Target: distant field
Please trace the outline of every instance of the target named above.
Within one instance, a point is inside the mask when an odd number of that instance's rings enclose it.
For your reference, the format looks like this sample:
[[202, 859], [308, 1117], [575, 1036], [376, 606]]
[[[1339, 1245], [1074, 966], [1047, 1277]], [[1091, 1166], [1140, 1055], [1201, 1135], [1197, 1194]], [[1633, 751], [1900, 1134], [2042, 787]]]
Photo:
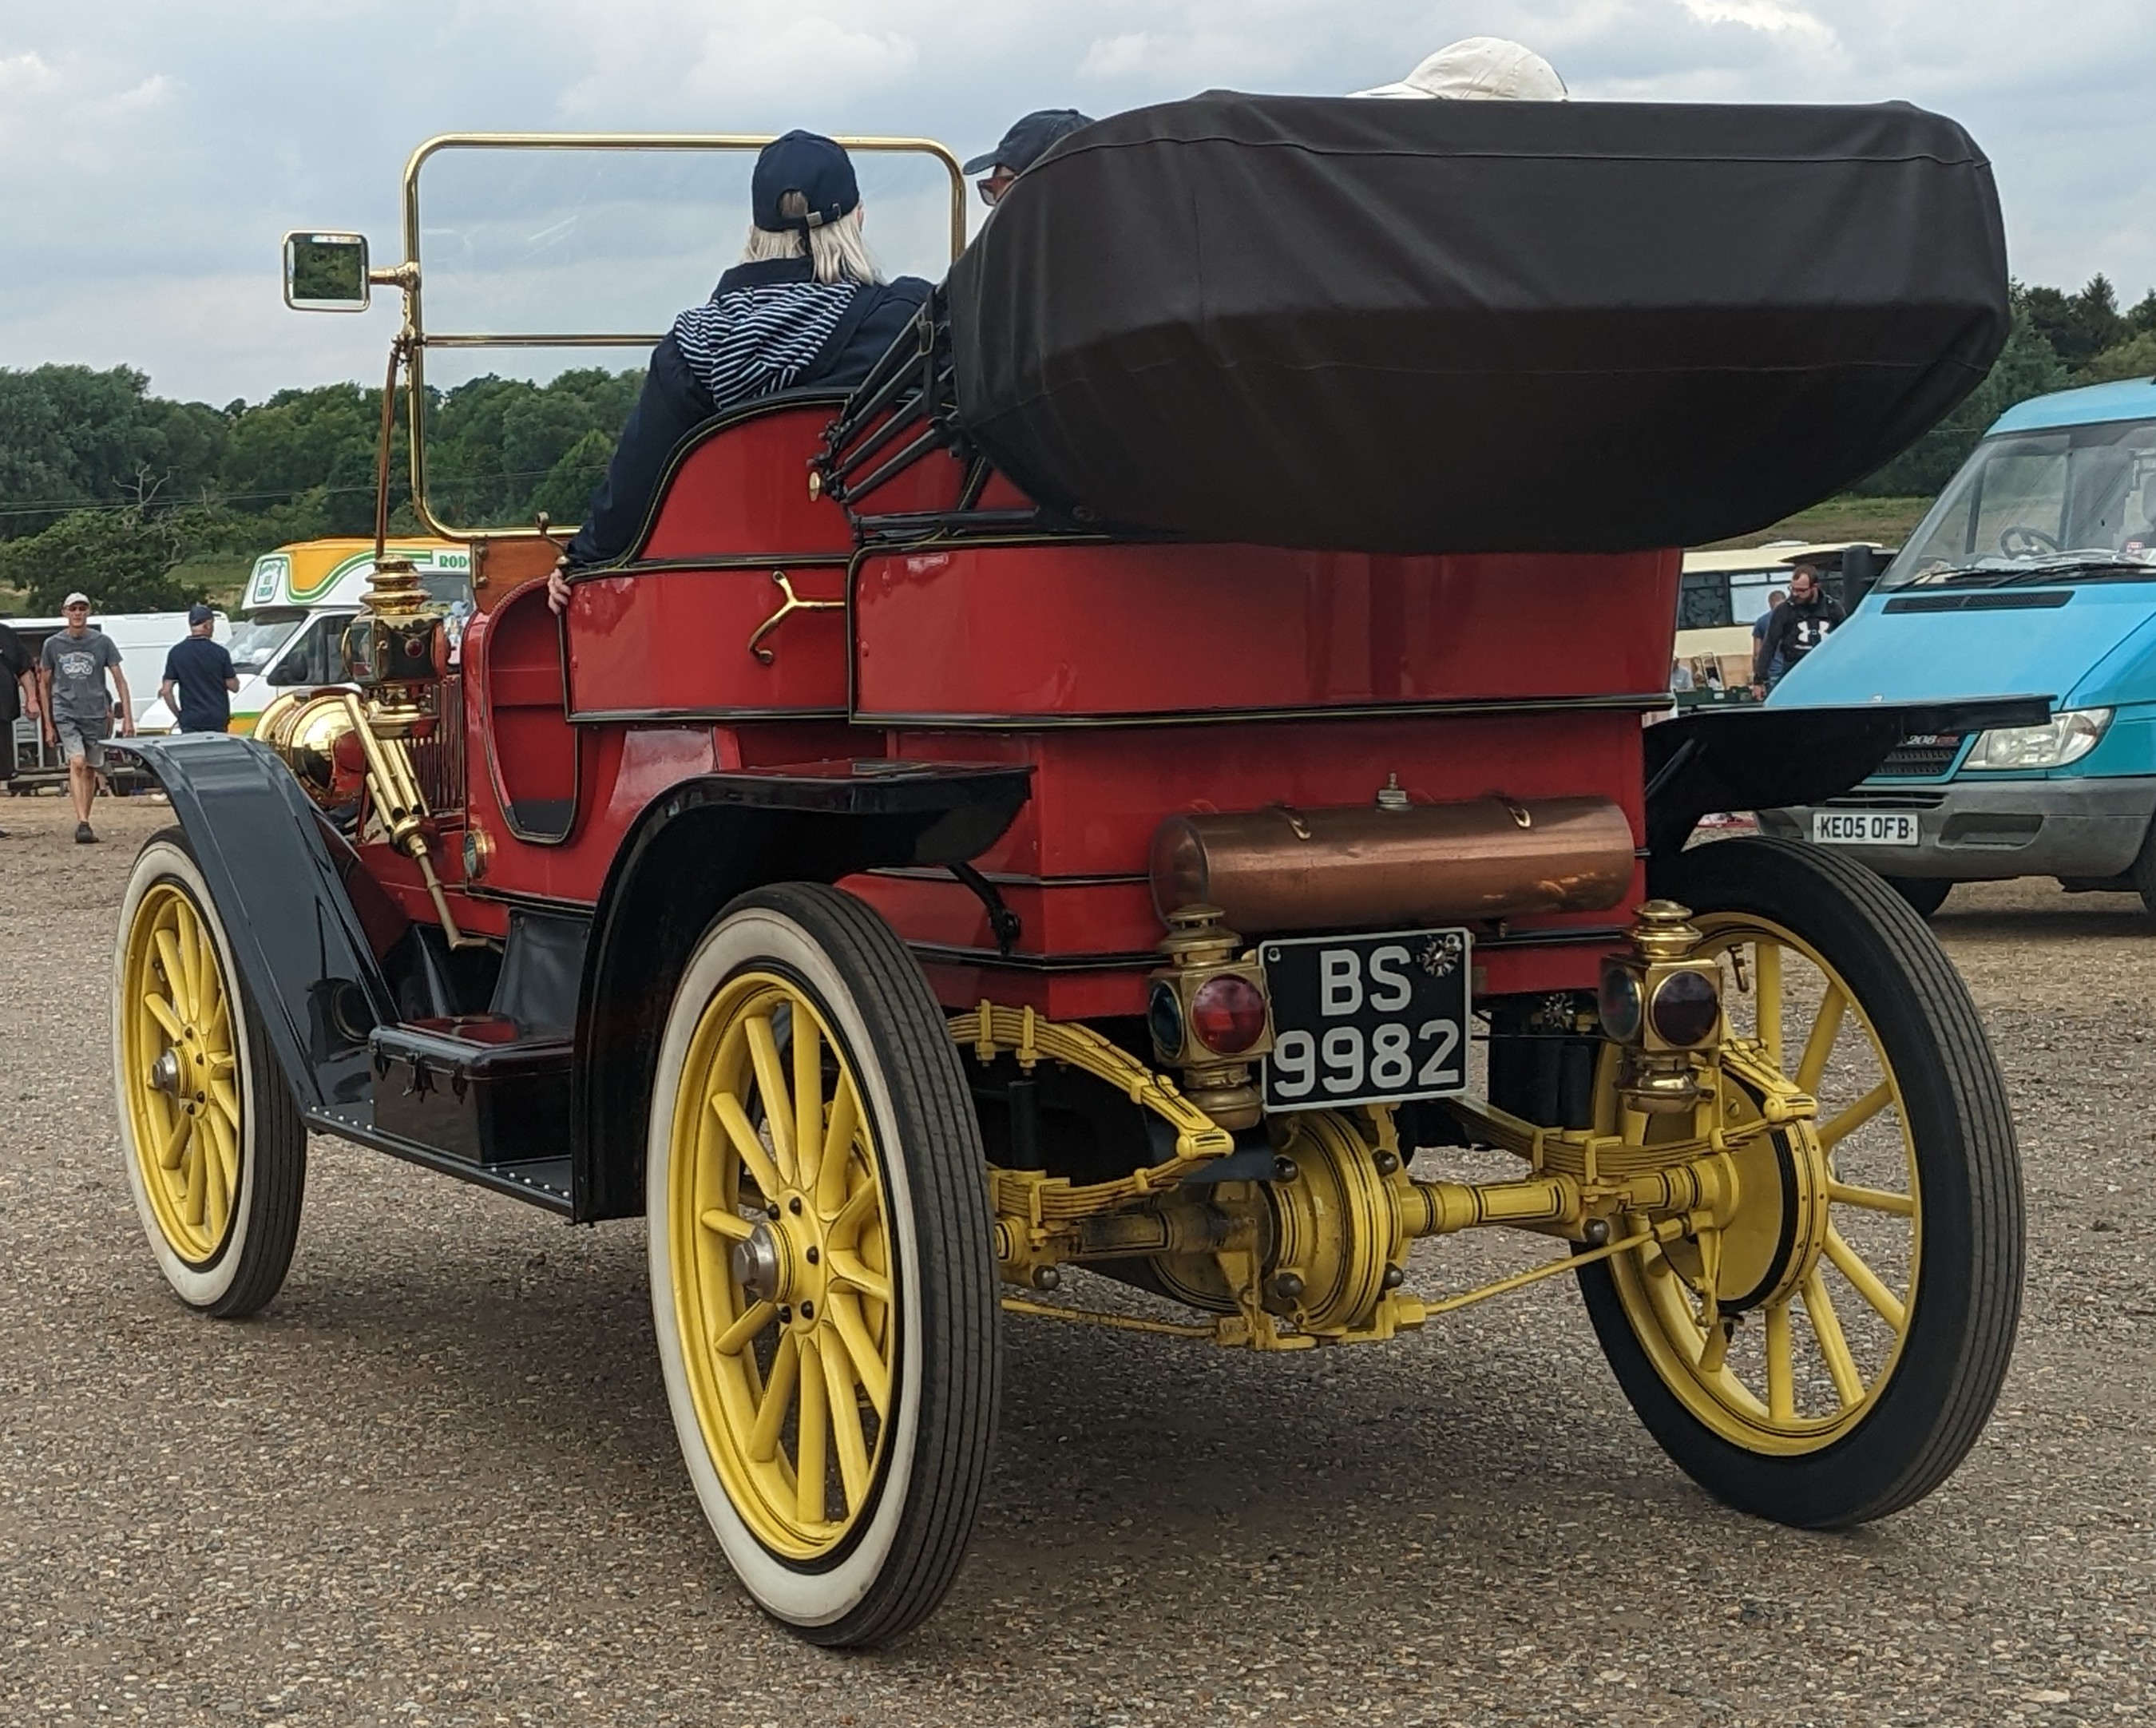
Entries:
[[1902, 544], [1933, 501], [1928, 498], [1865, 497], [1845, 495], [1834, 498], [1755, 533], [1734, 537], [1699, 550], [1751, 547], [1773, 540], [1798, 540], [1817, 542], [1871, 541], [1897, 547]]

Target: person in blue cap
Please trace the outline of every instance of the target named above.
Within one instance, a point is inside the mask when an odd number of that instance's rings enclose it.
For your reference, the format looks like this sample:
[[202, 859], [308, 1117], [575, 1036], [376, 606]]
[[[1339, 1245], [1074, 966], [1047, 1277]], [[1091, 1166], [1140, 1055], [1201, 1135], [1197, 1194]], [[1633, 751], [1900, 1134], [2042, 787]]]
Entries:
[[1019, 175], [1033, 166], [1056, 141], [1093, 123], [1091, 118], [1075, 110], [1038, 110], [1015, 120], [995, 149], [963, 163], [963, 172], [968, 176], [986, 172], [987, 177], [977, 182], [977, 190], [984, 203], [993, 208]]
[[853, 166], [845, 151], [829, 138], [797, 129], [763, 147], [752, 179], [752, 225], [740, 264], [724, 273], [707, 302], [683, 312], [654, 351], [646, 382], [581, 526], [549, 582], [550, 602], [560, 612], [570, 598], [567, 572], [611, 561], [629, 551], [643, 528], [669, 458], [682, 438], [701, 423], [743, 403], [793, 388], [847, 388], [860, 382], [926, 300], [932, 285], [915, 277], [886, 282], [864, 238], [861, 198]]

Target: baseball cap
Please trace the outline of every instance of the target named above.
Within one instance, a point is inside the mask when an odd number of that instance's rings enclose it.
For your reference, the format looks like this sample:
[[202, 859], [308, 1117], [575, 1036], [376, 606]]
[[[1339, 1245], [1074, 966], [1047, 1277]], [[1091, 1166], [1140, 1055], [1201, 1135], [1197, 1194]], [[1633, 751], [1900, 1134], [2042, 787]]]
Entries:
[[[829, 137], [796, 129], [767, 145], [758, 155], [752, 179], [752, 212], [754, 226], [772, 233], [789, 228], [803, 231], [838, 221], [859, 206], [860, 198], [854, 168], [845, 151]], [[809, 207], [806, 216], [785, 216], [779, 207], [786, 193], [801, 192]]]
[[1093, 123], [1091, 118], [1075, 110], [1041, 110], [1026, 115], [1013, 124], [995, 149], [964, 162], [962, 172], [968, 176], [999, 167], [1016, 175], [1030, 168], [1051, 146], [1065, 136]]
[[69, 592], [62, 604], [62, 609], [79, 604], [87, 607], [91, 604], [88, 596], [79, 591]]
[[191, 627], [211, 621], [215, 616], [213, 608], [207, 603], [197, 602], [190, 606], [187, 615], [188, 623]]
[[1425, 58], [1404, 80], [1352, 93], [1354, 96], [1488, 100], [1566, 100], [1569, 94], [1563, 80], [1549, 62], [1518, 43], [1491, 37], [1472, 37], [1453, 43]]

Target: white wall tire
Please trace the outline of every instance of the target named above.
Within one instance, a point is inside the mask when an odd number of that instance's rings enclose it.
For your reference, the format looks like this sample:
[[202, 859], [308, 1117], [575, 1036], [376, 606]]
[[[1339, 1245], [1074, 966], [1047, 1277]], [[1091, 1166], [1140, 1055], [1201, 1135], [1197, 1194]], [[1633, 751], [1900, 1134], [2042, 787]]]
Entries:
[[[737, 1577], [766, 1613], [812, 1642], [865, 1646], [895, 1636], [931, 1612], [956, 1577], [988, 1470], [998, 1393], [1000, 1316], [978, 1129], [954, 1048], [917, 966], [881, 919], [853, 897], [818, 885], [780, 885], [737, 899], [705, 934], [678, 987], [657, 1057], [646, 1162], [648, 1236], [654, 1318], [670, 1410], [698, 1500]], [[825, 1192], [808, 1156], [780, 1150], [762, 1095], [775, 1090], [784, 1118], [812, 1084], [792, 1068], [768, 1088], [743, 1052], [749, 1020], [762, 1013], [767, 1063], [774, 999], [817, 1028], [816, 1119], [853, 1173]], [[856, 1254], [815, 1233], [866, 1202], [880, 1208], [875, 1252]], [[714, 1089], [754, 1112], [768, 1159], [712, 1126]], [[742, 1278], [731, 1249], [752, 1228], [784, 1272], [775, 1286]], [[842, 1268], [873, 1259], [861, 1287], [882, 1283], [888, 1303], [855, 1295]], [[862, 1131], [837, 1129], [841, 1089], [850, 1083]], [[863, 1444], [848, 1464], [840, 1411], [860, 1420]], [[793, 1398], [762, 1433], [762, 1399]], [[832, 1389], [809, 1408], [817, 1372]], [[793, 1351], [792, 1378], [777, 1366], [781, 1348]], [[707, 1341], [723, 1326], [732, 1349]]]
[[[304, 1192], [306, 1132], [234, 964], [226, 930], [180, 829], [155, 834], [138, 854], [122, 900], [114, 974], [113, 1040], [116, 1110], [124, 1167], [146, 1235], [164, 1278], [183, 1304], [218, 1318], [236, 1318], [259, 1310], [281, 1288], [296, 1238]], [[183, 986], [163, 978], [167, 956], [187, 948]], [[198, 1093], [182, 1089], [188, 1073], [203, 1080]]]

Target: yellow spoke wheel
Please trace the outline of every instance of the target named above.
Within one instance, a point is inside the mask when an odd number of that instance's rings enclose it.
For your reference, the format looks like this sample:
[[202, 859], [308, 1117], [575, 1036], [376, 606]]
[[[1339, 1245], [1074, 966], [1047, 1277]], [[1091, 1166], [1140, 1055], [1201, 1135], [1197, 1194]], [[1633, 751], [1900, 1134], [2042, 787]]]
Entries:
[[817, 1560], [832, 1552], [859, 1524], [880, 1458], [896, 1359], [888, 1224], [876, 1149], [861, 1108], [860, 1090], [825, 1018], [803, 985], [778, 973], [751, 970], [736, 974], [705, 1008], [689, 1048], [670, 1153], [677, 1169], [668, 1225], [678, 1267], [675, 1294], [700, 1428], [731, 1500], [767, 1548], [796, 1560]]
[[851, 896], [814, 885], [784, 885], [742, 897], [706, 933], [677, 987], [660, 1054], [645, 1166], [654, 1311], [671, 1410], [699, 1499], [735, 1570], [766, 1612], [818, 1643], [862, 1645], [891, 1636], [929, 1612], [956, 1573], [985, 1474], [998, 1368], [999, 1315], [978, 1128], [957, 1056], [918, 966], [879, 917]]
[[191, 1305], [225, 1317], [254, 1311], [280, 1286], [295, 1237], [304, 1176], [305, 1131], [266, 1051], [259, 1021], [238, 986], [227, 937], [185, 838], [174, 829], [153, 838], [138, 858], [124, 898], [115, 970], [114, 1058], [116, 1087], [129, 1179], [153, 1250], [174, 1290]]
[[[1696, 848], [1672, 863], [1660, 886], [1692, 908], [1704, 956], [1720, 961], [1731, 1041], [1820, 1105], [1817, 1119], [1752, 1141], [1736, 1157], [1737, 1198], [1725, 1228], [1641, 1249], [1582, 1273], [1582, 1285], [1607, 1354], [1634, 1406], [1674, 1459], [1721, 1498], [1760, 1515], [1810, 1527], [1852, 1525], [1909, 1505], [1949, 1474], [1982, 1429], [2010, 1357], [2021, 1284], [2022, 1213], [2017, 1158], [2001, 1080], [1967, 991], [1919, 920], [1881, 879], [1839, 855], [1794, 843], [1742, 839]], [[1730, 1126], [1758, 1120], [1760, 1099], [1729, 1070], [1722, 1108]], [[1614, 1129], [1620, 1110], [1614, 1059], [1604, 1061], [1597, 1087], [1597, 1123]], [[1640, 1121], [1650, 1136], [1690, 1131], [1689, 1117]]]

